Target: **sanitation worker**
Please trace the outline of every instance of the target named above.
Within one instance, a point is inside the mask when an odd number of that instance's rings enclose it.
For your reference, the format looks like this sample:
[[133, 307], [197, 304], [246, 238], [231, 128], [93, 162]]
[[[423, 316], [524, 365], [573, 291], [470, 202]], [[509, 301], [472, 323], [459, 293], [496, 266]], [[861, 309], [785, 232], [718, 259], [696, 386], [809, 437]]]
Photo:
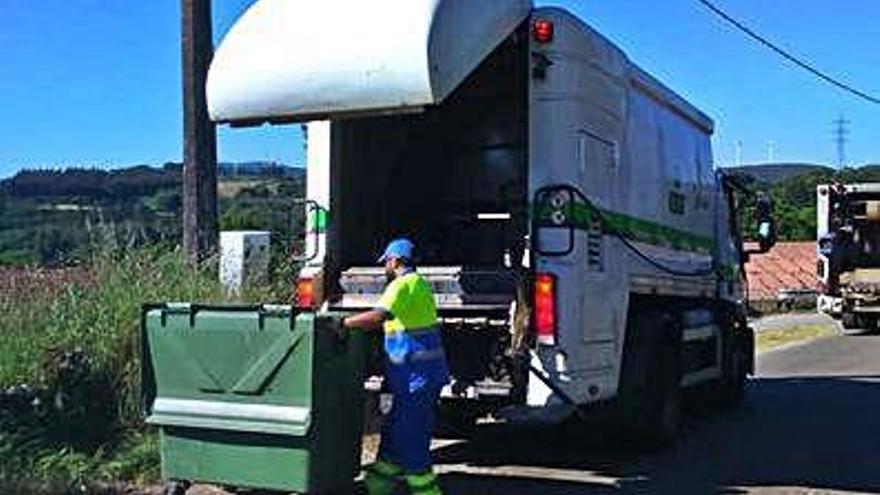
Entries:
[[377, 329], [384, 326], [385, 378], [393, 397], [392, 408], [381, 432], [381, 442], [377, 461], [367, 469], [365, 485], [369, 495], [391, 495], [398, 479], [404, 478], [412, 494], [427, 495], [442, 495], [432, 468], [429, 449], [440, 390], [450, 379], [438, 323], [435, 299], [430, 284], [414, 271], [414, 244], [407, 239], [397, 239], [390, 243], [379, 260], [384, 266], [389, 282], [376, 308], [347, 318], [342, 322], [346, 329]]

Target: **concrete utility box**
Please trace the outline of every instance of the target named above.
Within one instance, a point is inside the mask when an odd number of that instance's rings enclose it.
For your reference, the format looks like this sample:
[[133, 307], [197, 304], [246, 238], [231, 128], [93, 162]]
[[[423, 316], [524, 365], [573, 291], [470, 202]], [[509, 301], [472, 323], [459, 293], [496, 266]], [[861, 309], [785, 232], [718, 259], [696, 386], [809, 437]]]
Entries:
[[334, 331], [340, 315], [305, 313], [296, 315], [290, 306], [210, 306], [191, 304], [167, 304], [146, 308], [143, 314], [142, 343], [142, 375], [147, 423], [159, 427], [162, 477], [168, 481], [204, 482], [229, 486], [302, 493], [353, 493], [353, 479], [359, 470], [363, 416], [363, 375], [367, 338], [357, 331], [342, 340]]
[[220, 261], [220, 281], [229, 293], [238, 293], [244, 286], [265, 284], [268, 279], [268, 270], [270, 258], [270, 233], [263, 231], [227, 231], [220, 233], [221, 256]]

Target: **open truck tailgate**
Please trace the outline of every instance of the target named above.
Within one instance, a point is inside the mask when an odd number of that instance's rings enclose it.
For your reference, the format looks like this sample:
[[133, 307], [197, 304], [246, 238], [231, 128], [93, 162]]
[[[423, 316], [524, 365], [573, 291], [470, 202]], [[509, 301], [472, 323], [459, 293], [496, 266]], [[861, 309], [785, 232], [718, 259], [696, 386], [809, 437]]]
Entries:
[[144, 309], [142, 335], [142, 371], [147, 422], [160, 428], [162, 471], [164, 479], [208, 482], [235, 486], [303, 492], [348, 489], [359, 467], [362, 420], [362, 392], [365, 343], [359, 334], [341, 342], [329, 327], [336, 324], [332, 315], [294, 314], [289, 306], [204, 306], [185, 304], [169, 304]]
[[215, 54], [208, 78], [208, 102], [211, 119], [220, 122], [258, 123], [268, 121], [306, 121], [356, 113], [402, 112], [441, 102], [507, 37], [528, 17], [532, 6], [530, 0], [388, 0], [364, 1], [334, 0], [309, 1], [291, 0], [258, 0], [233, 27]]

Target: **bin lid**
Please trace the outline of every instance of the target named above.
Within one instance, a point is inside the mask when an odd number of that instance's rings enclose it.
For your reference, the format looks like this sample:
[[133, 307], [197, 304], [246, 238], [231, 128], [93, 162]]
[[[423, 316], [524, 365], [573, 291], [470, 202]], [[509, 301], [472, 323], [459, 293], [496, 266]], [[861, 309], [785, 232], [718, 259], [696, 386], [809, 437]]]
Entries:
[[209, 72], [207, 94], [210, 116], [216, 122], [249, 123], [316, 120], [350, 114], [403, 112], [442, 102], [484, 59], [528, 17], [532, 7], [532, 0], [383, 0], [361, 1], [339, 0], [258, 0], [231, 29], [216, 52]]

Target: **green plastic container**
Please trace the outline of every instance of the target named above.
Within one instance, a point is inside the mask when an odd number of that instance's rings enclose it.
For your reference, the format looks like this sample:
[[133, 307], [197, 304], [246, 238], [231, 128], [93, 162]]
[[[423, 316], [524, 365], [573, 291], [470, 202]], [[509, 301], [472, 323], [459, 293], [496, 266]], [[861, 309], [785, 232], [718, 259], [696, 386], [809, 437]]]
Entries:
[[202, 482], [233, 486], [304, 493], [352, 493], [353, 481], [359, 470], [363, 414], [363, 373], [366, 350], [366, 337], [358, 332], [341, 341], [333, 331], [338, 316], [307, 313], [295, 315], [290, 306], [235, 307], [171, 304], [144, 308], [142, 330], [142, 368], [147, 422], [160, 428], [161, 472], [164, 480]]

